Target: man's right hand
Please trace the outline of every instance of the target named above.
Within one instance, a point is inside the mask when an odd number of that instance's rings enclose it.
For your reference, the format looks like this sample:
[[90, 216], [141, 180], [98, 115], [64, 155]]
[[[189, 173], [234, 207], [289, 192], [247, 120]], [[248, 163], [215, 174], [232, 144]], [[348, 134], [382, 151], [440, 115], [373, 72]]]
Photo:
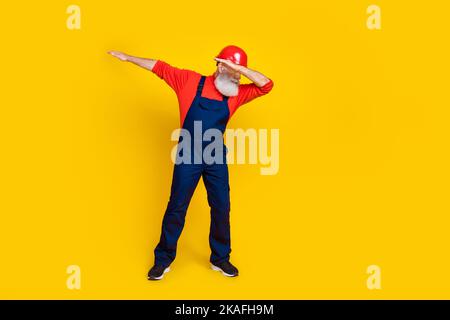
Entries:
[[151, 71], [156, 63], [158, 61], [153, 59], [141, 58], [125, 54], [125, 53], [118, 51], [110, 51], [107, 53], [121, 60], [122, 61], [126, 61], [134, 64], [138, 66]]
[[121, 60], [122, 61], [128, 61], [129, 56], [126, 54], [122, 52], [118, 51], [110, 51], [107, 53]]

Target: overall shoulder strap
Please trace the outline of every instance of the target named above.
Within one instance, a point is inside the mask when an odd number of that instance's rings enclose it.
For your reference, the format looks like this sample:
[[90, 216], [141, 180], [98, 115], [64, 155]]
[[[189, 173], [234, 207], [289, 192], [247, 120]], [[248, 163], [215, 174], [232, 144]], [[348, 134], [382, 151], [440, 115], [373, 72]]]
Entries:
[[206, 77], [204, 76], [202, 76], [199, 82], [197, 89], [196, 96], [200, 97], [202, 92]]

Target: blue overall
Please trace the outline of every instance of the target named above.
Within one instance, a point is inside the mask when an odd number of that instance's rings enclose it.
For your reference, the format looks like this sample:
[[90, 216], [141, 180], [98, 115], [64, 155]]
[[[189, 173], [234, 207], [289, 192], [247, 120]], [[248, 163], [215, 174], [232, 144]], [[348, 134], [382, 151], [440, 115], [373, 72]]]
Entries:
[[[173, 174], [170, 198], [164, 215], [160, 240], [154, 251], [155, 255], [155, 264], [166, 266], [170, 265], [176, 256], [177, 242], [184, 226], [186, 213], [192, 196], [201, 176], [202, 177], [207, 191], [207, 195], [211, 218], [209, 241], [211, 252], [210, 261], [216, 264], [229, 260], [231, 250], [230, 243], [230, 226], [229, 217], [230, 207], [228, 167], [226, 161], [226, 148], [223, 144], [223, 136], [220, 140], [223, 147], [223, 160], [208, 165], [203, 159], [200, 163], [195, 162], [175, 164]], [[188, 111], [183, 124], [183, 129], [188, 130], [191, 136], [194, 137], [194, 121], [198, 124], [201, 120], [202, 133], [211, 128], [217, 129], [224, 133], [229, 116], [228, 97], [224, 96], [222, 101], [205, 98], [201, 95], [206, 76], [201, 76], [195, 97]], [[202, 140], [201, 146], [202, 150], [206, 147]], [[195, 152], [193, 147], [191, 155]], [[190, 141], [194, 144], [194, 138]]]

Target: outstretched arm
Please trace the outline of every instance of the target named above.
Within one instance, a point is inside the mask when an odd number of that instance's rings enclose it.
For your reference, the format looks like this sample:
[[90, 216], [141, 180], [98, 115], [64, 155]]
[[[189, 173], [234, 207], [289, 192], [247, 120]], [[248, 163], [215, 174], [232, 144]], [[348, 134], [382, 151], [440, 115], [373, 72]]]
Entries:
[[263, 87], [265, 85], [270, 82], [270, 79], [266, 77], [266, 76], [259, 72], [236, 64], [228, 60], [217, 58], [215, 58], [216, 61], [223, 64], [225, 67], [235, 72], [238, 72], [243, 75], [250, 80], [257, 86], [259, 87]]
[[118, 51], [109, 51], [108, 53], [122, 61], [130, 62], [138, 66], [148, 70], [152, 71], [153, 68], [157, 61], [153, 59], [141, 58], [125, 54], [125, 53]]

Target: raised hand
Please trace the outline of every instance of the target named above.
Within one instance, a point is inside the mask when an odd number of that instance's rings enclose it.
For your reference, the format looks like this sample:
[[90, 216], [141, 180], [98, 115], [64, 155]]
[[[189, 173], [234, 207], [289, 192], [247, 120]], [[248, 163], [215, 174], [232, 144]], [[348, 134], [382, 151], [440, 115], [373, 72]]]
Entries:
[[110, 51], [107, 53], [121, 60], [122, 61], [128, 61], [129, 56], [126, 54], [122, 52], [118, 51]]

